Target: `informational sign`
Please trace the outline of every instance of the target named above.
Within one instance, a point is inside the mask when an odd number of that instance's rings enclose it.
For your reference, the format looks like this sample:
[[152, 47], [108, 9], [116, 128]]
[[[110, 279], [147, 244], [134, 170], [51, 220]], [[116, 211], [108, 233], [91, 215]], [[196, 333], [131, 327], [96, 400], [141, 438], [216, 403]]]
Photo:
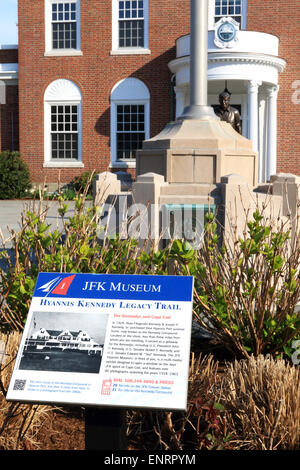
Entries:
[[182, 276], [79, 274], [40, 273], [38, 277], [7, 395], [7, 400], [32, 403], [77, 404], [89, 406], [107, 406], [161, 409], [186, 409], [192, 315], [193, 277]]

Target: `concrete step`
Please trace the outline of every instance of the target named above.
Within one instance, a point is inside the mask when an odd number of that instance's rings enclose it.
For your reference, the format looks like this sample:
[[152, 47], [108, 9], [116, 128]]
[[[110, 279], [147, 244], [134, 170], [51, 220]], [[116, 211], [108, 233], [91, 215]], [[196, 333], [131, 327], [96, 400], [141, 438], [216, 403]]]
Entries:
[[159, 201], [160, 205], [167, 204], [187, 204], [185, 205], [192, 204], [204, 205], [211, 204], [215, 204], [219, 201], [209, 196], [200, 196], [178, 195], [174, 195], [170, 194], [172, 195], [161, 195], [159, 199]]
[[219, 191], [218, 185], [208, 184], [197, 184], [175, 183], [168, 183], [161, 186], [161, 196], [170, 195], [175, 195], [177, 196], [182, 195], [187, 196], [185, 195], [192, 196], [204, 196], [209, 195], [213, 192]]

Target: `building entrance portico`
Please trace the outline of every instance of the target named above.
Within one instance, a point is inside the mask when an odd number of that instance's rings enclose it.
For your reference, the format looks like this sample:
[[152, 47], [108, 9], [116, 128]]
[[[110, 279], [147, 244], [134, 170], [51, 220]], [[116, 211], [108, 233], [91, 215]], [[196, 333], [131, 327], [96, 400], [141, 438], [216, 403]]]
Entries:
[[[218, 104], [218, 96], [224, 89], [226, 85], [231, 94], [231, 105], [239, 108], [242, 122], [242, 135], [252, 141], [254, 151], [259, 152], [258, 177], [260, 182], [268, 181], [271, 175], [276, 174], [277, 130], [277, 114], [278, 76], [285, 66], [285, 60], [278, 58], [278, 38], [269, 34], [249, 31], [238, 31], [237, 39], [231, 48], [222, 48], [214, 43], [215, 31], [208, 31], [208, 104], [213, 106]], [[176, 78], [176, 117], [180, 116], [184, 108], [189, 102], [189, 89], [190, 35], [185, 35], [176, 40], [176, 59], [169, 63], [169, 68]]]

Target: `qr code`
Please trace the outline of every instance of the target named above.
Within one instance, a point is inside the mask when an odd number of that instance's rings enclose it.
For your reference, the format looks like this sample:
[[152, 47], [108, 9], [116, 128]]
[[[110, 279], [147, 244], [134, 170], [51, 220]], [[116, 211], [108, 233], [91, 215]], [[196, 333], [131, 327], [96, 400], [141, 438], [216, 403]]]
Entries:
[[16, 379], [14, 383], [13, 390], [23, 390], [25, 389], [26, 381], [27, 380], [24, 380]]

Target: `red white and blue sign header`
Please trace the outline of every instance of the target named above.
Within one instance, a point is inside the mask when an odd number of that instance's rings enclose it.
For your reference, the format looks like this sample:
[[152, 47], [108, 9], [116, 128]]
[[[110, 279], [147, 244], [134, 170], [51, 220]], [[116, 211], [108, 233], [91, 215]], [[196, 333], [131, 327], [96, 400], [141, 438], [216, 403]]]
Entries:
[[193, 292], [193, 277], [189, 276], [130, 275], [94, 274], [44, 273], [40, 273], [36, 285], [34, 293], [34, 297], [67, 298], [83, 298], [120, 299], [143, 300], [149, 299], [160, 301], [191, 301]]

